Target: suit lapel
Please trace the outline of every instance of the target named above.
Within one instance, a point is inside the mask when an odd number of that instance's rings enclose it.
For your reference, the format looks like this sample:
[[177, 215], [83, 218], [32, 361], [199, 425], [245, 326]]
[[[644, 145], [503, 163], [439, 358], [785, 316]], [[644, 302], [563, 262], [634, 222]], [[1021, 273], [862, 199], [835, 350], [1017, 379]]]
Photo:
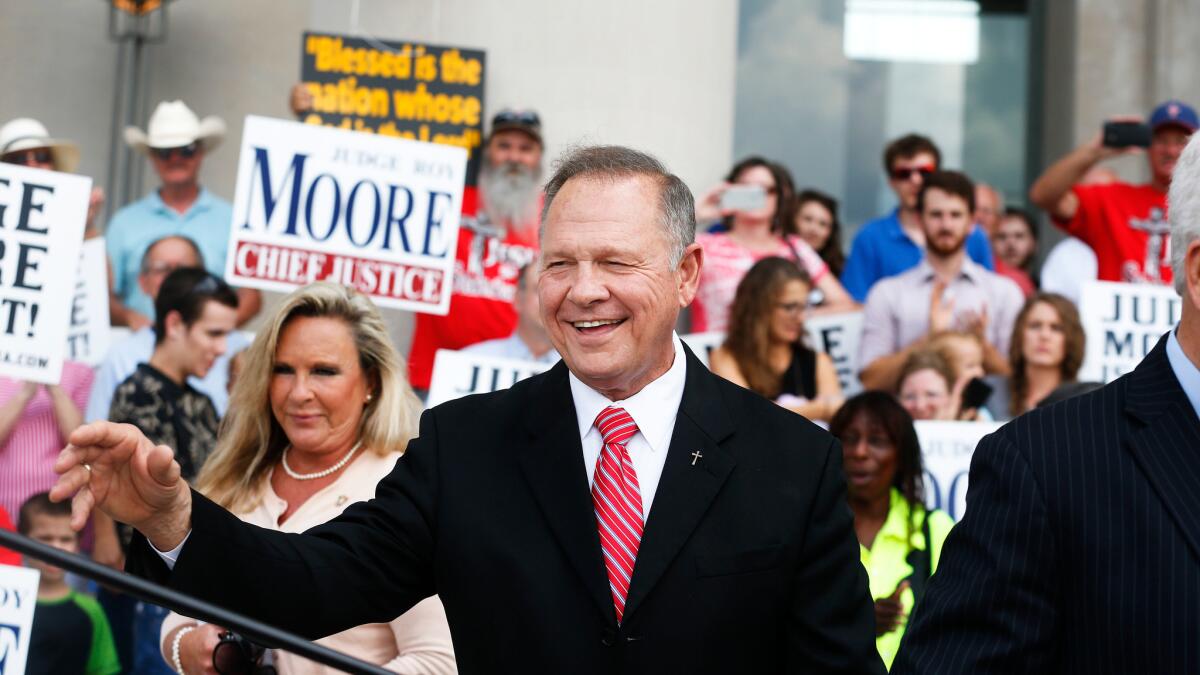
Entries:
[[[626, 624], [678, 554], [718, 493], [735, 464], [734, 459], [717, 444], [732, 433], [734, 427], [713, 376], [686, 347], [687, 371], [684, 392], [663, 471], [650, 511], [639, 548], [626, 604], [625, 619]], [[692, 456], [698, 450], [699, 458]]]
[[525, 421], [531, 436], [531, 443], [519, 453], [521, 467], [533, 493], [552, 531], [587, 591], [606, 621], [615, 625], [615, 613], [602, 556], [599, 537], [585, 468], [576, 414], [564, 363], [560, 362], [543, 377], [528, 409]]
[[1135, 421], [1131, 427], [1129, 449], [1144, 472], [1196, 556], [1200, 557], [1200, 490], [1196, 489], [1200, 482], [1200, 421], [1167, 360], [1165, 336], [1129, 377], [1126, 411]]

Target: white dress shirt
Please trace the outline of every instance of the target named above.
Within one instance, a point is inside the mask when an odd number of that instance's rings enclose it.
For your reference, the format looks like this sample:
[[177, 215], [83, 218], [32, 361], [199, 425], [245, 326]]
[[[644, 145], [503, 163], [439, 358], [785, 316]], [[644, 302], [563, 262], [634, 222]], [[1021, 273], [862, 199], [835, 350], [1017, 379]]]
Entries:
[[1200, 416], [1200, 368], [1189, 359], [1178, 340], [1177, 335], [1177, 328], [1170, 331], [1166, 348], [1168, 362], [1197, 415]]
[[686, 374], [686, 359], [680, 338], [673, 334], [674, 360], [669, 370], [629, 398], [621, 401], [612, 401], [580, 381], [573, 373], [569, 374], [570, 387], [577, 415], [585, 468], [590, 486], [602, 448], [602, 435], [594, 426], [595, 418], [608, 406], [623, 408], [633, 419], [639, 430], [625, 443], [636, 474], [641, 494], [643, 518], [647, 518], [665, 463], [684, 389]]
[[[601, 411], [610, 406], [620, 407], [629, 413], [639, 428], [626, 444], [637, 477], [642, 499], [643, 518], [648, 519], [652, 502], [664, 467], [684, 389], [686, 378], [686, 360], [681, 341], [677, 334], [673, 334], [674, 360], [668, 371], [629, 398], [622, 401], [611, 401], [595, 390], [582, 383], [573, 373], [569, 374], [569, 383], [577, 414], [585, 467], [590, 487], [602, 447], [602, 436], [593, 423]], [[165, 562], [168, 569], [172, 569], [191, 531], [172, 551], [164, 552], [154, 549]]]

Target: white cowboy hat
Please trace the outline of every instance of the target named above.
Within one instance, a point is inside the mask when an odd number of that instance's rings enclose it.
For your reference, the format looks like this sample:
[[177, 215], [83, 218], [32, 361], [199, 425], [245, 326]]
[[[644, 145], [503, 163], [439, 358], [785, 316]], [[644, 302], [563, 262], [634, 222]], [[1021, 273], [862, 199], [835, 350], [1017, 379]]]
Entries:
[[218, 146], [224, 136], [226, 129], [224, 122], [217, 116], [208, 116], [201, 120], [195, 114], [184, 102], [176, 100], [160, 102], [149, 120], [147, 133], [136, 127], [131, 126], [124, 129], [124, 139], [134, 149], [145, 153], [150, 149], [173, 148], [186, 146], [198, 141], [207, 152]]
[[80, 154], [76, 144], [67, 140], [51, 138], [45, 126], [38, 121], [30, 118], [16, 118], [0, 127], [0, 157], [13, 152], [46, 148], [51, 150], [55, 170], [65, 172], [73, 172], [78, 166]]

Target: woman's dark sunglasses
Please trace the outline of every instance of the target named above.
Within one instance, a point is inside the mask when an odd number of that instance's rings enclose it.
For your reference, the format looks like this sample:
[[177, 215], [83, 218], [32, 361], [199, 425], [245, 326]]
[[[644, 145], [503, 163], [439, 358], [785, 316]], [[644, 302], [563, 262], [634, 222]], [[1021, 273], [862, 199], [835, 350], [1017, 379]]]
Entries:
[[272, 665], [260, 665], [265, 649], [253, 643], [241, 636], [229, 631], [220, 634], [219, 640], [213, 651], [213, 668], [220, 675], [276, 675], [277, 671]]
[[11, 164], [29, 166], [35, 164], [47, 164], [53, 162], [53, 155], [50, 149], [44, 149], [14, 151], [6, 154], [0, 157], [0, 162]]

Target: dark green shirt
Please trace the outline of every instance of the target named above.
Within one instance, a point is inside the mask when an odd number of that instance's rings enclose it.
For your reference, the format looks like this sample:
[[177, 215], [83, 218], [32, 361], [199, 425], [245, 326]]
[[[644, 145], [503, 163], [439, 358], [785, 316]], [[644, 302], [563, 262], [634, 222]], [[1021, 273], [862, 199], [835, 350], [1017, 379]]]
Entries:
[[37, 601], [34, 615], [25, 675], [57, 675], [71, 673], [91, 675], [112, 675], [121, 671], [109, 623], [99, 604], [91, 597], [73, 591], [61, 600]]

